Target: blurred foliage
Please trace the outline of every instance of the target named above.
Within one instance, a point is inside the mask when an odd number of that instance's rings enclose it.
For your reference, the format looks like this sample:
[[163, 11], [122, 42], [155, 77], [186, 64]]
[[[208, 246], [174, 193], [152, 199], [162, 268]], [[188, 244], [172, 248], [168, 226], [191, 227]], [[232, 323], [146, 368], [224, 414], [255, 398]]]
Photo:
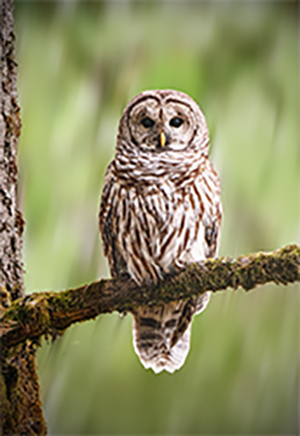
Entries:
[[[25, 254], [27, 290], [65, 289], [109, 275], [106, 262], [103, 258], [97, 228], [98, 204], [106, 166], [113, 156], [118, 120], [127, 101], [141, 90], [155, 88], [174, 88], [187, 92], [198, 102], [206, 115], [211, 134], [211, 156], [221, 177], [224, 218], [220, 255], [233, 256], [259, 250], [271, 250], [300, 239], [299, 68], [297, 48], [297, 3], [144, 1], [136, 2], [123, 0], [83, 3], [77, 1], [45, 2], [17, 1], [15, 8], [20, 97], [23, 125], [20, 146], [20, 202], [26, 217]], [[193, 322], [191, 351], [185, 366], [177, 373], [156, 375], [143, 369], [133, 351], [131, 335], [132, 322], [130, 314], [122, 320], [118, 315], [102, 316], [95, 321], [72, 327], [52, 345], [44, 343], [38, 354], [39, 369], [45, 413], [51, 434], [113, 434], [296, 433], [300, 426], [299, 417], [300, 310], [299, 286], [277, 287], [271, 285], [246, 294], [241, 291], [219, 293], [213, 297], [208, 309]]]

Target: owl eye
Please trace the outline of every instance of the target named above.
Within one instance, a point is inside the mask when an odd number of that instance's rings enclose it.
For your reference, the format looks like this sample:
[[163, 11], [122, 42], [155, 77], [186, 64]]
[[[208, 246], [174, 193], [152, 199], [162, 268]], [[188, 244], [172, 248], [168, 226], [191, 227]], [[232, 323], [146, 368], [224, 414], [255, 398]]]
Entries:
[[171, 127], [179, 128], [183, 123], [185, 121], [181, 118], [179, 117], [175, 117], [171, 119], [169, 124], [170, 124]]
[[141, 120], [141, 124], [146, 128], [150, 128], [154, 126], [155, 122], [150, 118], [148, 117], [146, 117]]

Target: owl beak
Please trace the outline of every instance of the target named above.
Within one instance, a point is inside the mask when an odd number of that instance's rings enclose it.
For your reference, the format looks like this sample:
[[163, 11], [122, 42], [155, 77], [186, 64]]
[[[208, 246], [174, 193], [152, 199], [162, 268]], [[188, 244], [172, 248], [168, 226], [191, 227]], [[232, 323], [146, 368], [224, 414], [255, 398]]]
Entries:
[[164, 147], [166, 142], [166, 136], [164, 132], [162, 131], [160, 134], [160, 143], [161, 147]]

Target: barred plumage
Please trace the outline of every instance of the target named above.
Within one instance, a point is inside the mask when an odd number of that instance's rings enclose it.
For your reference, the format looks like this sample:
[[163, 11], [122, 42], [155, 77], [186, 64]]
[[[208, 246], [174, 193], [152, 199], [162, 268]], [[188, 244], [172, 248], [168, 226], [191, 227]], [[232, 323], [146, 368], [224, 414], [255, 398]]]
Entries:
[[[108, 258], [112, 276], [128, 272], [139, 285], [145, 281], [155, 283], [167, 273], [178, 270], [191, 263], [215, 256], [220, 232], [221, 216], [220, 185], [218, 177], [208, 157], [209, 138], [205, 119], [196, 103], [187, 95], [177, 91], [162, 90], [142, 92], [128, 104], [120, 121], [115, 158], [108, 167], [103, 189], [99, 219], [105, 254]], [[165, 370], [171, 372], [181, 367], [185, 360], [189, 348], [190, 326], [193, 314], [203, 311], [210, 297], [208, 292], [197, 299], [182, 300], [154, 307], [140, 307], [134, 314], [134, 347], [145, 367], [151, 367], [156, 373]]]

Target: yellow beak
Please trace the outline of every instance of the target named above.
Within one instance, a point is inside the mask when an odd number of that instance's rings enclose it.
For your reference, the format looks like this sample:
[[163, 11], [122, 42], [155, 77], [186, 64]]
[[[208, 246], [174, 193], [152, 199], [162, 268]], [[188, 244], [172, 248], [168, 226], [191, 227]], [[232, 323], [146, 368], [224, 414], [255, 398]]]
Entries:
[[160, 134], [160, 143], [161, 147], [165, 147], [164, 146], [166, 142], [166, 137], [164, 132], [162, 131]]

